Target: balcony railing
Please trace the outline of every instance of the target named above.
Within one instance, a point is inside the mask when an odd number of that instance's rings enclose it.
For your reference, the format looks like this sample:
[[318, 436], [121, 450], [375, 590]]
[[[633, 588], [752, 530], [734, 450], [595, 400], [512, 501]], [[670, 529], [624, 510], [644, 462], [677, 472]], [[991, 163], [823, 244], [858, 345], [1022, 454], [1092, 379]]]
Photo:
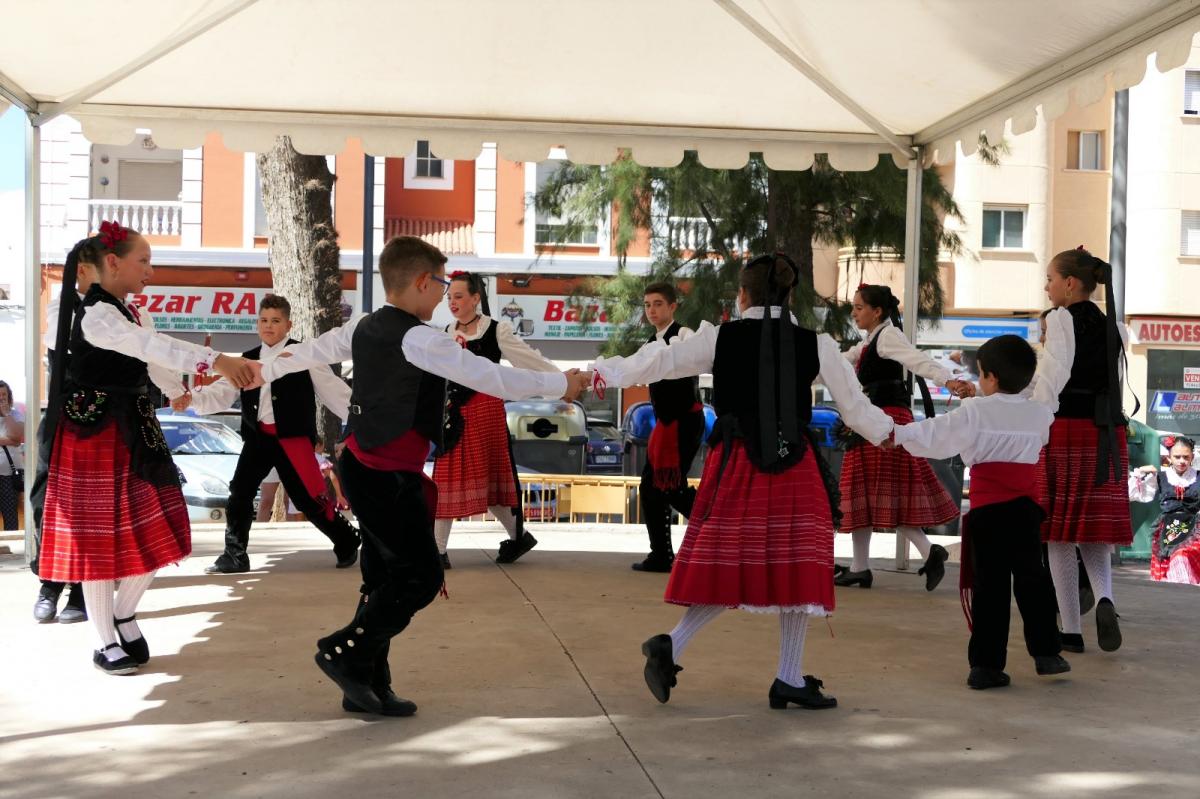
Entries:
[[[712, 229], [704, 217], [679, 217], [673, 216], [666, 218], [668, 242], [673, 249], [686, 252], [713, 251]], [[744, 239], [730, 239], [724, 243], [733, 252], [745, 252], [748, 248], [748, 241]]]
[[389, 217], [385, 221], [385, 238], [389, 239], [395, 236], [415, 236], [435, 246], [445, 254], [471, 254], [475, 252], [473, 224], [466, 221], [454, 220]]
[[115, 221], [126, 227], [145, 235], [168, 236], [180, 236], [182, 229], [182, 202], [172, 201], [94, 200], [89, 200], [89, 230], [97, 231], [102, 221]]

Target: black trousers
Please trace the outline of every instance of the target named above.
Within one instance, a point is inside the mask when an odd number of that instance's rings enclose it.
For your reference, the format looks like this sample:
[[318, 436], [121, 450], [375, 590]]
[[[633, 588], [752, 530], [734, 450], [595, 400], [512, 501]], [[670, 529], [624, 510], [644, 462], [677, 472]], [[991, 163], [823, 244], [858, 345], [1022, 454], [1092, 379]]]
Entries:
[[363, 465], [347, 448], [340, 459], [344, 492], [359, 521], [362, 540], [360, 564], [363, 581], [360, 598], [350, 624], [317, 642], [322, 652], [328, 652], [343, 639], [355, 641], [355, 646], [345, 646], [334, 656], [343, 658], [374, 685], [382, 687], [390, 677], [387, 672], [387, 654], [391, 639], [406, 628], [415, 614], [433, 601], [443, 585], [443, 571], [433, 532], [433, 513], [422, 474], [381, 471]]
[[650, 543], [651, 554], [665, 558], [673, 555], [670, 526], [671, 508], [690, 518], [697, 492], [686, 484], [686, 476], [701, 445], [704, 431], [704, 417], [702, 412], [684, 414], [678, 421], [678, 436], [680, 456], [681, 485], [674, 490], [664, 491], [654, 486], [653, 465], [648, 458], [643, 470], [639, 487], [639, 499]]
[[335, 551], [352, 550], [357, 544], [357, 534], [351, 524], [340, 513], [334, 513], [332, 519], [326, 518], [324, 506], [310, 495], [302, 480], [276, 437], [260, 432], [248, 432], [243, 428], [244, 445], [230, 484], [224, 552], [219, 560], [242, 565], [248, 560], [247, 549], [250, 528], [254, 520], [254, 499], [263, 480], [273, 468], [277, 470], [283, 487], [296, 508], [319, 530], [333, 542]]
[[1054, 590], [1050, 575], [1041, 559], [1040, 523], [1044, 513], [1031, 499], [1022, 498], [971, 510], [965, 520], [969, 530], [974, 579], [972, 604], [973, 628], [968, 648], [969, 663], [973, 667], [1004, 669], [1006, 662], [1010, 617], [1010, 597], [1014, 596], [1023, 622], [1026, 647], [1030, 656], [1051, 656], [1061, 653], [1061, 641], [1055, 618], [1056, 609]]

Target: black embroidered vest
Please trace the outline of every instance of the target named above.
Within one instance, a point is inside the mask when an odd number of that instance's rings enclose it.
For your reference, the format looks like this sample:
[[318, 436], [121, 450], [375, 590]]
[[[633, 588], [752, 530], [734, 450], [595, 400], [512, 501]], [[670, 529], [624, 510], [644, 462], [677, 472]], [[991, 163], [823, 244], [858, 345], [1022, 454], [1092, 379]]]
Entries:
[[[664, 422], [676, 421], [691, 410], [700, 401], [698, 377], [685, 378], [661, 380], [649, 385], [650, 400], [657, 419]], [[679, 333], [681, 326], [678, 322], [673, 322], [668, 328], [663, 338], [664, 344], [669, 344]], [[651, 336], [649, 342], [656, 341], [656, 336]]]
[[[306, 370], [284, 376], [270, 383], [272, 410], [278, 438], [306, 437], [315, 443], [317, 438], [316, 419], [316, 396], [310, 373]], [[257, 431], [261, 388], [241, 391], [242, 434], [245, 438]], [[260, 360], [262, 344], [243, 353], [243, 357], [252, 360]], [[287, 345], [299, 343], [288, 338]]]
[[898, 362], [881, 356], [878, 351], [879, 336], [884, 332], [880, 330], [863, 351], [856, 371], [864, 392], [876, 407], [911, 407], [910, 395], [904, 377], [904, 366]]
[[[486, 358], [494, 363], [499, 363], [502, 358], [502, 354], [498, 340], [498, 323], [494, 320], [489, 320], [487, 329], [476, 339], [469, 341], [462, 339], [465, 343], [464, 348], [478, 356]], [[456, 383], [450, 382], [447, 387], [451, 401], [460, 406], [472, 398], [478, 392], [474, 390]], [[447, 333], [454, 335], [452, 324], [446, 328]]]

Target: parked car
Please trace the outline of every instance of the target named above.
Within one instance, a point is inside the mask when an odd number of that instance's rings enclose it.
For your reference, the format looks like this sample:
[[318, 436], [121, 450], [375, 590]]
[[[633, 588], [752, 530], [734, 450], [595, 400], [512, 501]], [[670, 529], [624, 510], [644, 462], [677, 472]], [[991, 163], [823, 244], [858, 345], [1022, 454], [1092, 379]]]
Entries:
[[191, 522], [223, 522], [229, 498], [229, 487], [243, 444], [239, 435], [224, 424], [190, 414], [175, 414], [169, 409], [160, 409], [158, 413], [159, 423], [180, 475], [185, 500]]
[[611, 422], [595, 419], [586, 420], [588, 441], [586, 469], [590, 473], [603, 473], [620, 474], [622, 470], [622, 462], [624, 447], [620, 432]]

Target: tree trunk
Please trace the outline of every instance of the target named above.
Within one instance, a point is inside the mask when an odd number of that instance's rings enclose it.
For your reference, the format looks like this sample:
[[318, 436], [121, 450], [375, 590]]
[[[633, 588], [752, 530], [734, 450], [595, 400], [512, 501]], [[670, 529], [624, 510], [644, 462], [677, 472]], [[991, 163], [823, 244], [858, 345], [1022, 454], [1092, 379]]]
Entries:
[[[257, 162], [270, 235], [268, 253], [274, 293], [286, 297], [291, 306], [292, 337], [301, 340], [310, 339], [342, 324], [342, 311], [338, 235], [333, 223], [332, 192], [335, 177], [330, 171], [325, 157], [302, 155], [296, 152], [288, 136], [279, 136], [270, 152], [257, 154]], [[318, 433], [327, 452], [332, 452], [339, 430], [338, 419], [322, 407], [317, 414]]]
[[794, 311], [803, 324], [814, 324], [813, 309], [818, 301], [815, 286], [813, 243], [814, 228], [811, 209], [806, 206], [807, 198], [803, 196], [797, 173], [768, 170], [768, 209], [767, 242], [772, 251], [785, 253], [793, 259], [798, 269], [798, 284], [793, 294]]

